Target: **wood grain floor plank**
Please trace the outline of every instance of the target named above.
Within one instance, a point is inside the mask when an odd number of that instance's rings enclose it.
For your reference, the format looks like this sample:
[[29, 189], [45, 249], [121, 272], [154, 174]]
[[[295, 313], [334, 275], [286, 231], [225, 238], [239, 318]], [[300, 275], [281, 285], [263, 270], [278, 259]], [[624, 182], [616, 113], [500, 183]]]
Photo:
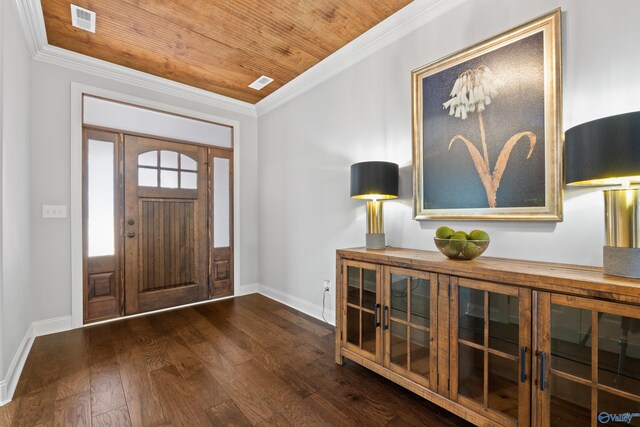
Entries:
[[120, 371], [117, 363], [108, 362], [101, 365], [96, 365], [91, 368], [91, 376], [90, 380], [91, 388], [91, 408], [93, 416], [114, 410], [126, 404], [126, 401], [120, 375]]
[[162, 368], [154, 370], [150, 373], [151, 380], [159, 396], [164, 412], [173, 425], [186, 427], [197, 426], [205, 426], [209, 425], [208, 418], [202, 410], [197, 404], [189, 392], [186, 384], [176, 367], [171, 364]]
[[152, 385], [148, 371], [145, 369], [146, 363], [141, 351], [138, 347], [132, 347], [128, 353], [118, 355], [118, 364], [127, 406], [129, 411], [131, 421], [134, 426], [148, 426], [152, 427], [164, 425], [168, 423], [156, 390]]
[[232, 400], [228, 400], [210, 408], [206, 412], [212, 426], [247, 427], [252, 425], [242, 412]]
[[0, 425], [32, 427], [62, 425], [127, 426], [142, 427], [232, 425], [286, 426], [415, 425], [439, 426], [467, 425], [462, 420], [358, 365], [348, 361], [344, 366], [334, 364], [334, 333], [324, 324], [264, 296], [252, 295], [89, 327], [37, 339], [25, 365], [14, 401], [0, 409]]
[[276, 414], [265, 421], [255, 425], [258, 427], [295, 427], [290, 423], [280, 414]]
[[32, 427], [38, 425], [53, 425], [55, 404], [56, 384], [52, 384], [43, 387], [32, 393], [24, 395], [17, 399], [17, 407], [11, 427]]
[[54, 416], [54, 426], [77, 427], [91, 427], [91, 398], [89, 390], [60, 399], [57, 399], [55, 403]]
[[132, 427], [132, 423], [126, 405], [111, 411], [101, 414], [97, 415], [92, 418], [92, 427]]
[[0, 406], [0, 426], [9, 426], [12, 424], [17, 407], [17, 399], [2, 406]]

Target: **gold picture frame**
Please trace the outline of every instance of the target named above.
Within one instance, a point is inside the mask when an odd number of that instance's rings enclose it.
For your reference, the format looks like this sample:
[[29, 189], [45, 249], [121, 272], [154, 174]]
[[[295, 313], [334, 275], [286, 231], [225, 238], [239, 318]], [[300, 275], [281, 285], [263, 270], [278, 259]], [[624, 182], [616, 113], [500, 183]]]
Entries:
[[412, 71], [412, 110], [414, 205], [414, 219], [419, 220], [455, 219], [489, 220], [561, 221], [563, 193], [561, 126], [561, 9], [555, 9], [545, 15], [463, 50]]

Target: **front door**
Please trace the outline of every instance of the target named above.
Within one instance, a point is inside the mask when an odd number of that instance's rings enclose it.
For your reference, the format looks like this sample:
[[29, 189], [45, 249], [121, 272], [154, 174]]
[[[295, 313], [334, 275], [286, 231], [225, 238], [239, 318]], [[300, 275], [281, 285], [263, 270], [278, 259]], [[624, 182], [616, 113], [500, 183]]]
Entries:
[[208, 274], [208, 240], [207, 217], [208, 211], [207, 192], [207, 148], [143, 137], [125, 135], [124, 146], [124, 217], [125, 313], [132, 314], [209, 299]]

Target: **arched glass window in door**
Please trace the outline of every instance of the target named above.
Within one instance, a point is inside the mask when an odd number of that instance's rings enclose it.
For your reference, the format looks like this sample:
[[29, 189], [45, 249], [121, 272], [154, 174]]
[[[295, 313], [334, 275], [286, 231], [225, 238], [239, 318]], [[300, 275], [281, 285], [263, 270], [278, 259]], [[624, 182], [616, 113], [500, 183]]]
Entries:
[[156, 187], [171, 189], [197, 189], [197, 174], [198, 168], [197, 161], [187, 155], [168, 150], [153, 150], [142, 153], [138, 155], [138, 186], [149, 187]]

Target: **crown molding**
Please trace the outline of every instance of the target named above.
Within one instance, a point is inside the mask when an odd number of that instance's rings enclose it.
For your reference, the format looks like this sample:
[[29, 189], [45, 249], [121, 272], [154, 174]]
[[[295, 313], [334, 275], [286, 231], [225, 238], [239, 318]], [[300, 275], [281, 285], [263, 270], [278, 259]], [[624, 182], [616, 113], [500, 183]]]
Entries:
[[259, 102], [255, 105], [163, 78], [56, 47], [48, 44], [40, 0], [13, 0], [18, 12], [32, 57], [36, 60], [114, 80], [208, 105], [228, 111], [256, 118], [271, 111], [406, 35], [467, 0], [415, 0], [411, 3], [340, 49]]
[[48, 44], [40, 0], [13, 0], [19, 15], [33, 59], [47, 63], [136, 86], [178, 97], [236, 113], [257, 118], [256, 107], [252, 104], [163, 78], [60, 48]]
[[56, 65], [121, 82], [208, 105], [228, 111], [252, 117], [257, 117], [255, 105], [173, 81], [80, 54], [50, 45], [46, 45], [34, 56], [34, 60]]
[[339, 73], [419, 28], [441, 15], [465, 2], [467, 0], [414, 0], [414, 1], [369, 30], [331, 55], [326, 58], [256, 104], [256, 108], [259, 116], [271, 111]]

